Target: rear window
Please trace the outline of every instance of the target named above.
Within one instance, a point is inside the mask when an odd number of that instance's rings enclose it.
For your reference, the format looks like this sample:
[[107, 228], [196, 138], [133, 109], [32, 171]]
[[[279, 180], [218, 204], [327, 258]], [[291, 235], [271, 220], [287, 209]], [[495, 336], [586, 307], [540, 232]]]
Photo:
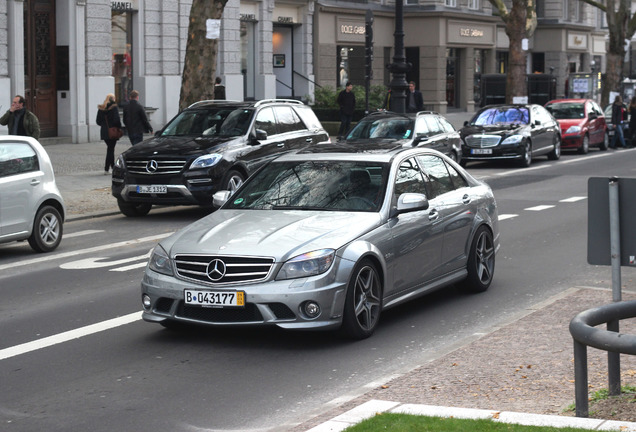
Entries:
[[295, 111], [297, 112], [308, 129], [323, 129], [323, 128], [319, 120], [311, 108], [307, 106], [294, 106]]

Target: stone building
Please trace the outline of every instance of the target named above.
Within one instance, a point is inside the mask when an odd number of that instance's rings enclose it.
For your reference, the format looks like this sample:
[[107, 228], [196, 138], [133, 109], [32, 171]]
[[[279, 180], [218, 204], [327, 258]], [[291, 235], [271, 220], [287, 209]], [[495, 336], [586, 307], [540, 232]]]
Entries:
[[[0, 10], [0, 111], [7, 110], [13, 95], [24, 94], [28, 106], [40, 119], [43, 136], [67, 137], [72, 143], [99, 140], [99, 130], [95, 123], [97, 108], [108, 93], [114, 93], [120, 105], [125, 106], [130, 89], [140, 90], [142, 104], [148, 107], [154, 129], [158, 130], [177, 113], [191, 0], [1, 0]], [[217, 72], [226, 86], [227, 98], [237, 100], [281, 97], [311, 100], [317, 85], [338, 88], [348, 79], [357, 84], [364, 83], [364, 27], [366, 10], [372, 10], [374, 17], [374, 56], [372, 85], [389, 85], [390, 75], [384, 66], [393, 57], [394, 0], [228, 0], [221, 22], [210, 21], [211, 36], [219, 39]], [[407, 77], [422, 91], [426, 108], [444, 113], [450, 110], [472, 110], [479, 105], [482, 74], [506, 73], [508, 42], [501, 22], [487, 0], [404, 0], [405, 57], [413, 66]], [[572, 72], [604, 71], [606, 36], [603, 13], [577, 0], [537, 0], [539, 27], [528, 43], [528, 71], [556, 75], [558, 96], [565, 96]], [[6, 127], [0, 127], [0, 133], [6, 133]]]

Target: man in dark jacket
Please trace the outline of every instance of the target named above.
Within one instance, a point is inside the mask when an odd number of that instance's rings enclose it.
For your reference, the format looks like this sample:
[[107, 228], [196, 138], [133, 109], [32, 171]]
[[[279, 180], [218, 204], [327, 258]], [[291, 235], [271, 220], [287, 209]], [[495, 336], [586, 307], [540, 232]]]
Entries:
[[356, 103], [355, 96], [352, 90], [354, 85], [347, 81], [345, 89], [340, 92], [337, 98], [337, 102], [340, 108], [341, 124], [338, 133], [338, 140], [342, 139], [344, 134], [349, 130], [351, 123]]
[[139, 92], [135, 90], [132, 90], [129, 96], [129, 104], [124, 108], [123, 117], [124, 124], [127, 129], [129, 139], [132, 145], [134, 145], [142, 141], [144, 132], [152, 133], [153, 129], [149, 123], [143, 106], [138, 102], [139, 96]]
[[214, 100], [225, 100], [226, 98], [225, 86], [221, 84], [222, 80], [220, 76], [215, 78], [214, 93]]
[[415, 89], [415, 81], [411, 81], [409, 84], [409, 89], [407, 93], [406, 108], [406, 112], [417, 112], [422, 111], [423, 107], [423, 97], [421, 92]]
[[8, 134], [13, 135], [30, 136], [38, 140], [40, 136], [40, 128], [39, 121], [36, 115], [34, 114], [25, 107], [25, 100], [23, 96], [17, 95], [13, 98], [11, 107], [0, 119], [0, 125], [4, 125], [8, 126]]

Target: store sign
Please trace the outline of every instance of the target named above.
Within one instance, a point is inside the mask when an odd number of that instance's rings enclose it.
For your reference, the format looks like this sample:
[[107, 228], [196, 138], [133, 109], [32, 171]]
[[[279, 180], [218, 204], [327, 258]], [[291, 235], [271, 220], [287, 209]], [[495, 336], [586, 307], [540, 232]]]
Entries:
[[577, 33], [569, 32], [568, 35], [568, 46], [567, 44], [568, 49], [576, 49], [587, 50], [588, 44], [588, 38], [586, 34], [582, 33]]
[[280, 16], [277, 18], [277, 22], [279, 23], [292, 24], [294, 23], [294, 18], [292, 17]]
[[336, 40], [340, 42], [364, 42], [365, 30], [365, 25], [364, 21], [353, 21], [349, 19], [338, 19], [337, 22], [336, 36]]
[[256, 15], [254, 14], [245, 14], [241, 13], [240, 16], [240, 21], [246, 21], [255, 22], [256, 20]]
[[273, 15], [273, 19], [275, 23], [282, 24], [292, 24], [300, 22], [298, 17], [299, 13], [297, 8], [288, 6], [280, 6], [276, 5], [274, 9]]
[[493, 45], [495, 42], [496, 28], [494, 25], [470, 23], [461, 21], [448, 21], [447, 26], [447, 38], [449, 43], [453, 43], [467, 45]]
[[110, 5], [111, 3], [111, 10], [116, 11], [137, 11], [138, 9], [138, 0], [134, 0], [120, 1], [111, 0]]

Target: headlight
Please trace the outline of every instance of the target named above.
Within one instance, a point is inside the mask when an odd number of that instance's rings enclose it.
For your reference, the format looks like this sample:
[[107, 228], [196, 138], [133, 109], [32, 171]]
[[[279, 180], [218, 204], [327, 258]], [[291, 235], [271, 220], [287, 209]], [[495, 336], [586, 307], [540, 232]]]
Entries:
[[124, 159], [122, 155], [120, 155], [117, 159], [114, 165], [115, 167], [123, 169], [125, 168], [125, 163]]
[[217, 164], [222, 158], [222, 154], [208, 154], [199, 157], [194, 161], [190, 167], [190, 169], [198, 169], [211, 167]]
[[172, 270], [171, 263], [167, 253], [159, 244], [153, 250], [150, 257], [149, 264], [149, 268], [154, 271], [166, 275], [173, 276], [174, 274]]
[[335, 254], [335, 250], [331, 249], [324, 249], [311, 252], [297, 256], [287, 261], [282, 267], [277, 276], [277, 280], [291, 279], [305, 277], [321, 274], [328, 270], [333, 262]]
[[581, 127], [579, 126], [571, 126], [571, 127], [567, 129], [566, 134], [578, 133], [581, 131]]
[[503, 144], [517, 144], [521, 142], [523, 140], [524, 136], [522, 135], [512, 135], [504, 140], [502, 143]]

